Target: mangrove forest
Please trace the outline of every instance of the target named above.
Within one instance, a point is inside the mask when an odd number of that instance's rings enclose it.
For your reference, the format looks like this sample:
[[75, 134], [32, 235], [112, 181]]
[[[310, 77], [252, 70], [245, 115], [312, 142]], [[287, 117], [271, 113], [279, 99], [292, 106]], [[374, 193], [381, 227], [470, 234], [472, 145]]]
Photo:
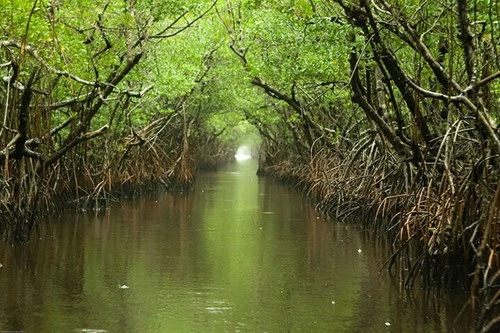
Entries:
[[[187, 193], [197, 188], [198, 174], [232, 164], [238, 148], [244, 146], [257, 162], [257, 176], [273, 179], [294, 188], [320, 213], [346, 225], [355, 224], [389, 240], [379, 272], [394, 274], [402, 290], [412, 289], [416, 285], [435, 290], [463, 290], [468, 296], [459, 306], [474, 319], [464, 332], [498, 332], [500, 325], [500, 2], [493, 0], [186, 0], [0, 0], [0, 239], [12, 247], [23, 247], [44, 235], [44, 222], [63, 211], [100, 213], [125, 200], [159, 192]], [[0, 275], [8, 269], [0, 252]]]

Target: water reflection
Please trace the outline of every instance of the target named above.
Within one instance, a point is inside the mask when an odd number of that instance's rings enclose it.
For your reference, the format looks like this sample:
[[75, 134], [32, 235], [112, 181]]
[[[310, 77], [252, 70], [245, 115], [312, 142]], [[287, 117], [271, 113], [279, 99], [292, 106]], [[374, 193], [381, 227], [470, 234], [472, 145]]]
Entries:
[[205, 173], [198, 176], [195, 190], [191, 193], [179, 194], [164, 193], [125, 203], [98, 216], [90, 214], [68, 214], [51, 220], [45, 227], [43, 239], [33, 241], [26, 247], [0, 247], [0, 296], [0, 330], [24, 330], [28, 332], [63, 332], [94, 330], [117, 332], [446, 332], [452, 331], [454, 319], [464, 296], [417, 295], [413, 298], [401, 294], [387, 275], [379, 276], [382, 257], [377, 253], [380, 243], [375, 236], [354, 226], [326, 222], [295, 193], [274, 182], [255, 177], [256, 162], [248, 161], [218, 173]]

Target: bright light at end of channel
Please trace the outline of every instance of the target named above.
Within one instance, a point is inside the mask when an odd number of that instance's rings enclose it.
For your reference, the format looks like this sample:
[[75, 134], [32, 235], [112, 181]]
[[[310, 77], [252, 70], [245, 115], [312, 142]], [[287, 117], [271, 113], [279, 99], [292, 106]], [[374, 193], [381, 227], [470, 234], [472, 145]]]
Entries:
[[244, 161], [250, 159], [251, 159], [251, 155], [250, 150], [249, 148], [245, 146], [240, 146], [242, 147], [239, 147], [236, 153], [235, 157], [237, 161]]

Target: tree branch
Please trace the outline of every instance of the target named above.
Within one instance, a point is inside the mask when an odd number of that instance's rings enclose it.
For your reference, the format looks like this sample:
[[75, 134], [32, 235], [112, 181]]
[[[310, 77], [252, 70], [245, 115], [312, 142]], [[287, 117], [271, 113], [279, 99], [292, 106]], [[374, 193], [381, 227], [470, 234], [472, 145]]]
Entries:
[[68, 152], [74, 147], [83, 142], [102, 135], [109, 129], [109, 125], [107, 124], [95, 131], [85, 133], [82, 135], [75, 138], [70, 142], [65, 145], [44, 162], [44, 166], [51, 165], [63, 156]]
[[474, 42], [474, 37], [470, 29], [470, 21], [468, 12], [469, 10], [469, 5], [467, 0], [457, 0], [458, 10], [458, 14], [459, 22], [458, 27], [460, 32], [459, 37], [462, 43], [461, 44], [464, 54], [465, 65], [468, 76], [469, 82], [473, 84], [477, 77], [476, 60], [476, 48]]
[[259, 87], [263, 88], [266, 93], [270, 96], [279, 100], [281, 100], [285, 102], [295, 110], [299, 112], [301, 112], [302, 111], [300, 106], [298, 102], [292, 98], [284, 94], [273, 88], [264, 82], [258, 77], [256, 77], [252, 79], [251, 83]]
[[126, 90], [118, 93], [121, 94], [126, 95], [131, 97], [142, 98], [146, 93], [152, 89], [153, 89], [154, 85], [149, 85], [141, 91], [140, 92], [130, 91]]
[[155, 38], [153, 39], [162, 38], [169, 38], [177, 35], [187, 29], [191, 27], [198, 21], [211, 11], [215, 6], [218, 3], [215, 0], [209, 8], [194, 19], [185, 25], [181, 27], [177, 27], [178, 30], [174, 32], [169, 34], [165, 34], [168, 30], [173, 29], [175, 24], [187, 14], [187, 12], [185, 12], [181, 15], [173, 22], [167, 27], [160, 32], [156, 34], [149, 37], [150, 38]]

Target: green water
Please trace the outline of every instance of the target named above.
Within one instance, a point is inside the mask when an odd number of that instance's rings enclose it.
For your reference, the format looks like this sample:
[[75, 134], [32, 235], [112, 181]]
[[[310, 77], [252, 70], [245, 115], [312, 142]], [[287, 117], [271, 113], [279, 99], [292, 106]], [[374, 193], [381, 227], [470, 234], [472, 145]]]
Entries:
[[21, 247], [0, 246], [0, 331], [49, 332], [427, 332], [464, 332], [466, 323], [453, 321], [463, 302], [465, 295], [438, 295], [417, 290], [414, 295], [398, 292], [398, 286], [387, 272], [380, 275], [379, 270], [386, 256], [375, 236], [353, 224], [347, 225], [324, 220], [295, 192], [270, 180], [255, 177], [256, 162], [248, 161], [218, 172], [199, 174], [194, 192], [181, 194], [163, 193], [133, 201], [127, 201], [96, 216], [92, 213], [68, 213], [44, 223], [43, 237]]

